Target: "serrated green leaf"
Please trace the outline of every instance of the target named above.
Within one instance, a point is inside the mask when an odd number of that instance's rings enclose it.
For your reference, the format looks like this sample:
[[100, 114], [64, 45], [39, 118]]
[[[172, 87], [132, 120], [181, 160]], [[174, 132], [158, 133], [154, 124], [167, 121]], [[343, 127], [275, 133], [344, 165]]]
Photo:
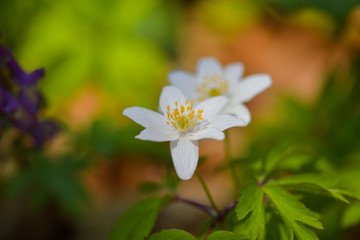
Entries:
[[243, 227], [240, 233], [252, 239], [256, 239], [258, 237], [259, 233], [264, 231], [265, 225], [265, 216], [263, 204], [263, 191], [259, 187], [255, 181], [248, 181], [243, 187], [240, 192], [240, 196], [238, 200], [238, 203], [235, 210], [238, 220], [243, 220]]
[[163, 205], [168, 201], [168, 197], [160, 197], [156, 196], [147, 198], [140, 201], [131, 207], [117, 222], [113, 228], [110, 234], [110, 240], [143, 240], [147, 236], [148, 236], [155, 222], [158, 213]]
[[288, 240], [285, 234], [284, 227], [284, 226], [281, 221], [277, 221], [274, 219], [269, 219], [269, 221], [267, 221], [266, 228], [266, 240]]
[[339, 189], [335, 186], [337, 186], [337, 181], [333, 178], [328, 176], [316, 174], [300, 174], [302, 175], [297, 175], [277, 180], [276, 180], [266, 185], [273, 186], [280, 186], [288, 188], [297, 191], [307, 192], [320, 195], [326, 195], [331, 196], [346, 203], [350, 202], [345, 198], [348, 197], [359, 199], [358, 193], [344, 189]]
[[245, 237], [235, 233], [227, 231], [217, 231], [212, 233], [208, 236], [207, 240], [245, 240], [249, 238], [245, 238]]
[[149, 239], [150, 240], [196, 240], [196, 238], [189, 233], [185, 231], [176, 229], [172, 229], [170, 230], [164, 230], [158, 233], [153, 234]]
[[348, 198], [352, 198], [358, 200], [360, 200], [360, 193], [358, 191], [351, 189], [353, 190], [345, 189], [331, 189], [332, 191], [347, 197]]
[[295, 199], [291, 194], [284, 190], [280, 187], [276, 186], [271, 186], [265, 185], [263, 188], [264, 191], [274, 205], [283, 220], [285, 228], [285, 233], [288, 239], [293, 240], [295, 235], [298, 240], [318, 240], [317, 236], [310, 230], [303, 225], [303, 224], [319, 229], [323, 229], [322, 225], [315, 214], [308, 209], [300, 202]]

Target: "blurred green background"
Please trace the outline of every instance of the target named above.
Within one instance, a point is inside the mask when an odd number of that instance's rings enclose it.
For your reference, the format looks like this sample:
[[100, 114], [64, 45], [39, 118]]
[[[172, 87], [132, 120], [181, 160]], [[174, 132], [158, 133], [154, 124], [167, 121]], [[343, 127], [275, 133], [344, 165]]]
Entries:
[[[0, 22], [1, 44], [11, 48], [15, 57], [28, 72], [44, 66], [46, 74], [39, 84], [48, 102], [43, 115], [57, 118], [62, 124], [62, 133], [41, 151], [21, 152], [27, 164], [19, 164], [16, 146], [10, 145], [11, 133], [3, 135], [0, 144], [2, 152], [0, 162], [0, 239], [106, 239], [111, 228], [126, 208], [149, 191], [158, 189], [153, 185], [141, 185], [142, 181], [164, 182], [171, 189], [174, 174], [167, 144], [142, 142], [133, 138], [142, 129], [121, 115], [124, 108], [136, 105], [156, 110], [161, 89], [168, 84], [166, 76], [169, 71], [180, 68], [194, 73], [197, 60], [205, 56], [214, 56], [224, 65], [234, 62], [244, 62], [246, 75], [257, 73], [269, 73], [273, 79], [273, 87], [248, 104], [254, 118], [248, 128], [231, 130], [233, 153], [237, 156], [236, 167], [245, 181], [250, 173], [244, 169], [256, 169], [256, 163], [298, 145], [309, 147], [314, 154], [296, 154], [284, 162], [283, 168], [274, 177], [299, 172], [324, 172], [338, 177], [344, 184], [360, 191], [360, 141], [358, 135], [360, 131], [360, 6], [357, 0], [335, 1], [311, 0], [209, 0], [150, 0], [58, 0], [0, 0]], [[345, 206], [326, 199], [308, 198], [305, 203], [322, 214], [326, 230], [318, 233], [321, 239], [359, 239], [360, 205]], [[203, 141], [200, 154], [208, 157], [200, 168], [217, 200], [224, 205], [233, 198], [223, 191], [232, 187], [228, 172], [222, 160], [223, 144], [215, 141]], [[165, 211], [157, 223], [157, 229], [164, 227], [178, 227], [197, 234], [199, 222], [203, 222], [204, 216], [187, 208], [176, 206]], [[206, 201], [197, 182], [192, 180], [181, 184], [179, 190], [183, 195]]]

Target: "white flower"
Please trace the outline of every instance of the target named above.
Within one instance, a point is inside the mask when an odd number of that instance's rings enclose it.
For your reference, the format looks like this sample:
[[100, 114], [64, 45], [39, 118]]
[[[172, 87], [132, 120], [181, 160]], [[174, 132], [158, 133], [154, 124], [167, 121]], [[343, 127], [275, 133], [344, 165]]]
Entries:
[[245, 120], [247, 124], [251, 121], [251, 116], [249, 110], [243, 103], [247, 102], [270, 86], [272, 82], [270, 76], [266, 74], [257, 74], [242, 78], [244, 66], [240, 63], [234, 63], [222, 68], [220, 63], [214, 58], [203, 58], [199, 60], [197, 67], [197, 73], [193, 75], [187, 72], [180, 70], [172, 71], [168, 76], [170, 83], [180, 89], [186, 96], [199, 102], [215, 96], [226, 96], [229, 100], [221, 113], [230, 114]]
[[188, 101], [181, 91], [171, 85], [163, 88], [160, 98], [160, 109], [163, 113], [159, 113], [140, 107], [131, 107], [124, 110], [123, 114], [144, 127], [146, 128], [135, 138], [146, 140], [159, 142], [170, 141], [171, 155], [177, 173], [180, 178], [186, 180], [191, 178], [196, 168], [199, 156], [199, 151], [198, 140], [208, 138], [219, 140], [225, 139], [222, 131], [228, 128], [236, 126], [245, 126], [245, 121], [229, 115], [218, 115], [227, 102], [227, 98], [222, 96], [216, 97], [206, 100], [195, 106], [193, 101]]

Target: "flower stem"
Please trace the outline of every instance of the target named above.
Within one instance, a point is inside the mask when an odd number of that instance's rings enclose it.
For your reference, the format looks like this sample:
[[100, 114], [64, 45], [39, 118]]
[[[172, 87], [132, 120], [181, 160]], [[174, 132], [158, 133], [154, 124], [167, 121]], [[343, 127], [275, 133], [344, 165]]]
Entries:
[[230, 203], [220, 211], [216, 211], [214, 207], [215, 206], [210, 206], [191, 200], [184, 198], [179, 195], [175, 194], [173, 198], [176, 201], [185, 203], [191, 206], [195, 207], [204, 212], [210, 216], [211, 216], [212, 220], [208, 230], [204, 237], [204, 240], [208, 239], [207, 238], [215, 228], [216, 224], [221, 223], [223, 229], [229, 229], [226, 225], [225, 218], [229, 212], [233, 210], [236, 206], [237, 205], [237, 201], [232, 202]]
[[237, 201], [234, 201], [229, 204], [220, 212], [218, 212], [218, 214], [216, 218], [213, 218], [213, 221], [212, 221], [210, 226], [206, 234], [205, 235], [204, 240], [208, 239], [207, 238], [214, 229], [216, 225], [218, 222], [222, 222], [224, 225], [224, 219], [228, 213], [236, 207], [237, 203]]
[[174, 198], [175, 202], [176, 201], [182, 202], [195, 207], [201, 210], [207, 214], [214, 218], [217, 217], [217, 213], [218, 214], [213, 208], [213, 207], [203, 204], [187, 199], [184, 198], [178, 195], [175, 195]]
[[232, 158], [230, 141], [229, 130], [226, 130], [225, 133], [225, 157], [227, 162], [229, 166], [233, 177], [234, 185], [234, 193], [236, 197], [237, 195], [237, 193], [240, 188], [239, 179], [239, 178], [235, 169], [231, 165]]
[[207, 238], [211, 233], [214, 229], [216, 225], [217, 221], [217, 219], [214, 219], [211, 223], [211, 224], [206, 234], [205, 235], [204, 240], [208, 239]]
[[198, 172], [196, 170], [195, 174], [197, 178], [204, 190], [212, 206], [217, 213], [221, 212], [219, 210], [219, 209], [216, 204], [207, 186], [205, 182]]
[[225, 216], [232, 210], [236, 207], [237, 203], [237, 201], [233, 201], [235, 202], [232, 202], [225, 207], [222, 211], [221, 214], [223, 217]]

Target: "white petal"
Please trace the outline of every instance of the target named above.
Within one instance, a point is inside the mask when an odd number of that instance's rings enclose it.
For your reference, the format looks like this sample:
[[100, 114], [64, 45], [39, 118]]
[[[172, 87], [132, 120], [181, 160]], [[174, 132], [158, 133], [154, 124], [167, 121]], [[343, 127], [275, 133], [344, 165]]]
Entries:
[[226, 97], [222, 96], [216, 96], [218, 97], [213, 97], [205, 100], [199, 103], [194, 109], [196, 113], [201, 109], [204, 110], [202, 114], [202, 117], [207, 120], [210, 121], [216, 116], [217, 116], [226, 104], [228, 100]]
[[217, 59], [213, 58], [203, 58], [199, 60], [197, 67], [197, 76], [201, 79], [203, 78], [201, 77], [217, 74], [222, 74], [222, 68], [220, 63], [219, 63]]
[[199, 131], [189, 132], [188, 131], [187, 136], [192, 140], [211, 139], [219, 140], [223, 140], [225, 136], [223, 132], [217, 128], [212, 127], [208, 127]]
[[242, 79], [239, 84], [238, 84], [231, 89], [231, 94], [234, 101], [239, 102], [246, 102], [250, 100], [258, 94], [265, 90], [266, 89], [271, 86], [272, 82], [270, 76], [266, 74], [256, 74]]
[[213, 127], [218, 129], [221, 131], [223, 131], [229, 128], [237, 126], [242, 127], [240, 126], [245, 126], [248, 124], [242, 119], [240, 119], [234, 116], [226, 114], [224, 114], [217, 116], [211, 123], [211, 127]]
[[162, 91], [161, 93], [159, 102], [161, 111], [165, 114], [167, 111], [167, 105], [174, 106], [175, 101], [176, 101], [180, 104], [184, 104], [186, 100], [186, 98], [182, 92], [180, 90], [173, 86], [165, 86]]
[[175, 141], [171, 141], [170, 145], [172, 158], [176, 171], [178, 175], [181, 179], [186, 180], [190, 179], [193, 175], [195, 171], [198, 162], [199, 154], [199, 149], [197, 141], [193, 141], [183, 136]]
[[227, 65], [224, 70], [224, 76], [228, 81], [228, 85], [230, 89], [235, 83], [239, 82], [241, 77], [242, 77], [244, 71], [244, 67], [242, 63], [233, 63], [228, 65]]
[[167, 126], [165, 117], [161, 114], [141, 107], [132, 107], [128, 108], [123, 111], [123, 115], [127, 116], [128, 117], [137, 123], [145, 127], [160, 128], [166, 127]]
[[235, 116], [240, 119], [244, 120], [246, 124], [250, 123], [251, 119], [251, 115], [250, 112], [247, 107], [243, 104], [238, 104], [234, 103], [236, 104], [227, 104], [221, 112], [221, 113], [234, 115]]
[[180, 134], [178, 131], [164, 131], [160, 129], [156, 128], [146, 128], [138, 135], [135, 138], [143, 140], [159, 142], [172, 141], [173, 141], [179, 138]]
[[176, 87], [183, 92], [190, 101], [192, 100], [196, 100], [198, 97], [198, 93], [196, 90], [197, 81], [196, 77], [185, 71], [177, 70], [168, 74], [168, 78], [171, 84]]

